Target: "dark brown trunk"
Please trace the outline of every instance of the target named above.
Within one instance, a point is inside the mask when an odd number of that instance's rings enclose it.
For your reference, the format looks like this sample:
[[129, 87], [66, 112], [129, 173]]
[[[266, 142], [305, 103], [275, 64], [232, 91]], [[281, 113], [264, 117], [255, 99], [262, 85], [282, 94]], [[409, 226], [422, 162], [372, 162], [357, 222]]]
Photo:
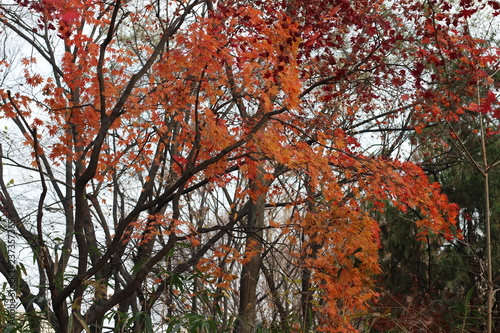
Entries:
[[260, 179], [258, 179], [251, 184], [253, 190], [258, 192], [257, 198], [250, 205], [247, 221], [246, 230], [247, 235], [246, 237], [245, 254], [251, 254], [250, 260], [242, 266], [239, 291], [240, 297], [238, 316], [234, 330], [234, 333], [250, 333], [255, 331], [257, 294], [257, 288], [260, 271], [262, 246], [263, 230], [265, 218], [265, 201], [266, 195], [263, 191]]

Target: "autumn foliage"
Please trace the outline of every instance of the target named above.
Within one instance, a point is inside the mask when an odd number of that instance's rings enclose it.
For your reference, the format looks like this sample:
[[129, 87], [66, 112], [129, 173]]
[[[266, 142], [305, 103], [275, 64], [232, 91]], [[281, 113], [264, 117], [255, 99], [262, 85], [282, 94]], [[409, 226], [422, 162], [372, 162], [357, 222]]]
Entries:
[[[252, 331], [258, 323], [291, 331], [352, 332], [359, 328], [372, 300], [377, 299], [373, 277], [380, 272], [378, 257], [380, 235], [377, 216], [388, 207], [414, 214], [420, 237], [436, 232], [450, 239], [459, 236], [454, 227], [457, 210], [416, 164], [403, 160], [402, 143], [410, 132], [419, 132], [434, 122], [458, 120], [464, 112], [490, 112], [497, 101], [493, 89], [477, 104], [462, 105], [463, 96], [477, 94], [467, 83], [489, 80], [488, 66], [497, 61], [499, 52], [467, 34], [466, 17], [481, 5], [498, 11], [496, 3], [462, 2], [458, 11], [445, 1], [217, 1], [42, 1], [0, 5], [1, 24], [30, 50], [14, 61], [23, 69], [10, 89], [0, 87], [1, 115], [9, 130], [21, 132], [22, 142], [2, 137], [4, 167], [0, 198], [3, 217], [15, 224], [18, 241], [28, 245], [35, 257], [37, 281], [22, 275], [3, 256], [0, 262], [2, 275], [16, 274], [19, 299], [26, 311], [41, 311], [57, 332], [102, 331], [109, 321], [118, 333], [127, 323], [142, 331], [150, 322], [160, 328], [190, 312], [220, 320], [218, 330]], [[11, 188], [7, 173], [16, 168], [28, 170], [35, 181]], [[22, 190], [30, 192], [33, 214], [23, 216]], [[225, 315], [215, 314], [203, 307], [202, 295]]]

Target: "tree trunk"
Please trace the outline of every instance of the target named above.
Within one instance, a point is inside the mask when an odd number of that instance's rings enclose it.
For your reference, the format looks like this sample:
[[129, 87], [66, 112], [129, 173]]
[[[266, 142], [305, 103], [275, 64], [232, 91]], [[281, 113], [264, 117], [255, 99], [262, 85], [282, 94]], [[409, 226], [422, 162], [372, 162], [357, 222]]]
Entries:
[[233, 333], [250, 333], [255, 331], [257, 292], [257, 287], [260, 271], [263, 232], [266, 194], [262, 189], [263, 185], [260, 180], [263, 173], [259, 172], [259, 179], [251, 183], [252, 189], [258, 193], [257, 198], [252, 200], [247, 217], [245, 255], [250, 257], [248, 262], [243, 265], [241, 273], [239, 290], [240, 298], [238, 316]]

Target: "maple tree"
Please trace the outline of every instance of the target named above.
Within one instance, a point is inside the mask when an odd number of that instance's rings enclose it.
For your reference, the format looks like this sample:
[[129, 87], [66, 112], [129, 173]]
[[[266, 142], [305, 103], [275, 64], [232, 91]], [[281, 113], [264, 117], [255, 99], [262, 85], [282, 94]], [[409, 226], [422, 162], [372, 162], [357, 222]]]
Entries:
[[[474, 64], [467, 62], [467, 54], [477, 51], [485, 65], [494, 62], [499, 53], [485, 52], [481, 42], [462, 32], [472, 5], [464, 0], [458, 12], [446, 1], [313, 1], [118, 1], [113, 2], [44, 0], [33, 2], [21, 0], [0, 6], [2, 27], [24, 42], [31, 54], [18, 59], [23, 68], [13, 89], [0, 88], [2, 117], [12, 133], [15, 127], [22, 138], [2, 137], [0, 180], [2, 223], [14, 223], [17, 240], [29, 248], [36, 264], [28, 276], [2, 252], [0, 270], [16, 290], [32, 332], [40, 331], [40, 318], [45, 318], [57, 332], [103, 332], [109, 324], [116, 332], [191, 325], [193, 329], [246, 332], [277, 326], [286, 331], [352, 332], [376, 293], [372, 276], [378, 272], [379, 227], [374, 214], [390, 206], [403, 212], [418, 211], [418, 238], [432, 231], [454, 238], [456, 209], [416, 164], [399, 160], [393, 153], [401, 144], [405, 132], [420, 131], [433, 121], [461, 116], [459, 110], [436, 111], [445, 101], [436, 91], [442, 82], [455, 78], [479, 79]], [[364, 144], [379, 138], [390, 144], [380, 154]], [[462, 59], [462, 66], [450, 75], [445, 58]], [[11, 170], [25, 170], [26, 176], [10, 176]], [[274, 323], [265, 323], [265, 314], [271, 314]], [[26, 215], [25, 197], [32, 202]], [[490, 112], [480, 106], [470, 112]], [[492, 91], [486, 103], [496, 102]], [[498, 11], [496, 2], [484, 3]]]

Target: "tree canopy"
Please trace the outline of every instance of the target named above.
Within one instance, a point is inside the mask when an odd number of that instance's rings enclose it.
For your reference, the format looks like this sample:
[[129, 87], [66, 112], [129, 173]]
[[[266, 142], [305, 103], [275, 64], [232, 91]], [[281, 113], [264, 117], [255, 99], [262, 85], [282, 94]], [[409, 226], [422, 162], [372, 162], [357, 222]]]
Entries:
[[376, 297], [375, 276], [379, 273], [380, 217], [387, 209], [413, 215], [418, 240], [433, 232], [449, 240], [462, 236], [456, 226], [458, 210], [418, 164], [406, 159], [410, 137], [438, 124], [454, 124], [467, 114], [487, 114], [498, 118], [494, 73], [500, 51], [469, 32], [468, 18], [481, 9], [498, 16], [500, 8], [495, 1], [397, 1], [295, 0], [244, 1], [178, 0], [172, 1], [18, 0], [0, 4], [3, 46], [0, 116], [6, 129], [0, 137], [0, 202], [2, 234], [15, 238], [16, 250], [14, 258], [6, 241], [1, 240], [0, 271], [14, 290], [30, 332], [40, 332], [43, 323], [57, 332], [121, 332], [174, 331], [184, 327], [191, 331], [274, 332], [351, 332], [369, 325], [363, 317]]

